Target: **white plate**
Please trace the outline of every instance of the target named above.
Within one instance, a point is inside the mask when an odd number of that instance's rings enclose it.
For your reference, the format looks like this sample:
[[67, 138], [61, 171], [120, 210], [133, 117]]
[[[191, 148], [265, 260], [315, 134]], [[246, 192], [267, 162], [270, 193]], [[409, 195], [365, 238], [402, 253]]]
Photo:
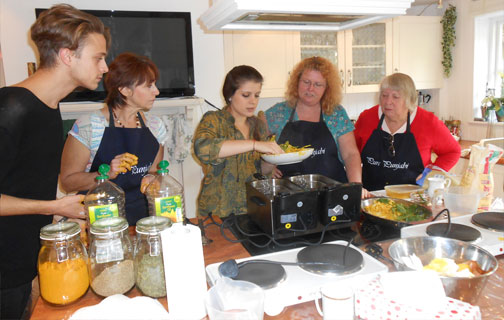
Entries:
[[261, 156], [263, 160], [272, 164], [279, 165], [284, 165], [298, 163], [306, 159], [312, 155], [314, 148], [307, 148], [297, 152], [285, 153], [281, 154], [271, 155], [264, 154]]

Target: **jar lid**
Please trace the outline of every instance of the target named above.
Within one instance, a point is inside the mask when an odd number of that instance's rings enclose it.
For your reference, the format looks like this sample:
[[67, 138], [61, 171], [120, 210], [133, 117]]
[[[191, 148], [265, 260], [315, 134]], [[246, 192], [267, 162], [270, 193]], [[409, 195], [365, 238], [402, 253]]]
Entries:
[[96, 221], [91, 225], [90, 230], [91, 233], [97, 235], [101, 234], [105, 234], [119, 232], [126, 230], [128, 226], [127, 220], [123, 217], [107, 217], [109, 218], [104, 218]]
[[79, 224], [76, 222], [68, 221], [47, 225], [41, 228], [40, 233], [40, 239], [45, 240], [65, 240], [76, 235], [80, 233], [81, 230]]
[[171, 227], [172, 223], [171, 219], [167, 217], [161, 216], [151, 216], [140, 219], [137, 223], [136, 228], [136, 232], [142, 234], [152, 234], [150, 235], [156, 234], [167, 228]]

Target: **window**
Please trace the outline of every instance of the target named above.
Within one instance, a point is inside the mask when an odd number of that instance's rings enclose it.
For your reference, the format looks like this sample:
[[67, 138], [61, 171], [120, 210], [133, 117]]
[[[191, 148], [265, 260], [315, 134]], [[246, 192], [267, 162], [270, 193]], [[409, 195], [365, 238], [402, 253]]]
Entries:
[[475, 17], [475, 30], [474, 37], [475, 41], [474, 62], [473, 106], [474, 106], [473, 114], [477, 117], [481, 116], [480, 106], [481, 102], [487, 93], [487, 89], [492, 94], [497, 97], [504, 97], [504, 83], [501, 75], [504, 75], [504, 11], [499, 11]]

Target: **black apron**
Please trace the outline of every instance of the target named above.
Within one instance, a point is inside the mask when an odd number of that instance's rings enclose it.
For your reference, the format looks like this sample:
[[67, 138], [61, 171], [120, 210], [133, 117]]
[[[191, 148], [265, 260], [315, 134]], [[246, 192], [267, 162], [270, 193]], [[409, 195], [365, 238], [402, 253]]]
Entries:
[[[382, 190], [385, 185], [394, 184], [415, 184], [417, 176], [423, 172], [424, 168], [423, 162], [414, 136], [410, 130], [410, 115], [408, 111], [407, 126], [406, 132], [393, 135], [393, 140], [391, 135], [381, 129], [384, 119], [384, 115], [381, 116], [378, 126], [372, 133], [361, 153], [361, 158], [363, 166], [362, 176], [363, 182], [363, 187], [370, 191], [378, 190]], [[392, 142], [393, 141], [393, 150], [395, 150], [395, 156], [391, 153]]]
[[296, 109], [294, 108], [287, 123], [284, 127], [278, 140], [279, 145], [288, 141], [291, 145], [299, 147], [310, 145], [314, 150], [313, 154], [307, 159], [299, 163], [277, 166], [284, 176], [290, 176], [302, 174], [320, 174], [340, 182], [348, 182], [344, 167], [339, 158], [337, 145], [331, 133], [323, 119], [321, 110], [319, 122], [302, 121], [304, 120], [293, 121]]
[[137, 220], [148, 216], [148, 207], [145, 195], [140, 192], [140, 186], [142, 178], [147, 174], [159, 150], [159, 143], [144, 122], [140, 113], [136, 113], [142, 128], [118, 128], [114, 126], [114, 119], [111, 108], [109, 108], [109, 127], [106, 127], [99, 147], [92, 163], [90, 172], [94, 172], [98, 171], [99, 166], [104, 163], [109, 164], [115, 156], [127, 152], [138, 156], [138, 164], [124, 174], [120, 174], [112, 181], [124, 190], [126, 199], [125, 204], [126, 215], [129, 225], [136, 225]]

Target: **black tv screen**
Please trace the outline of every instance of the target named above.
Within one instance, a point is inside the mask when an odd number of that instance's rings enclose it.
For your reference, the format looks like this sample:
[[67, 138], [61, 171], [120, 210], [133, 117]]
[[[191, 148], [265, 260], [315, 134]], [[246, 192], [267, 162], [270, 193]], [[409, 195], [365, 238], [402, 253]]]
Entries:
[[[156, 84], [160, 92], [159, 97], [170, 97], [193, 96], [195, 92], [193, 56], [190, 12], [153, 12], [135, 11], [81, 10], [99, 17], [110, 30], [111, 36], [111, 44], [106, 60], [108, 65], [118, 54], [125, 52], [131, 52], [149, 57], [159, 69], [160, 76]], [[97, 89], [93, 91], [86, 89], [78, 88], [61, 101], [67, 102], [76, 101], [103, 101], [106, 95], [102, 80]], [[36, 16], [46, 9], [36, 8]]]

